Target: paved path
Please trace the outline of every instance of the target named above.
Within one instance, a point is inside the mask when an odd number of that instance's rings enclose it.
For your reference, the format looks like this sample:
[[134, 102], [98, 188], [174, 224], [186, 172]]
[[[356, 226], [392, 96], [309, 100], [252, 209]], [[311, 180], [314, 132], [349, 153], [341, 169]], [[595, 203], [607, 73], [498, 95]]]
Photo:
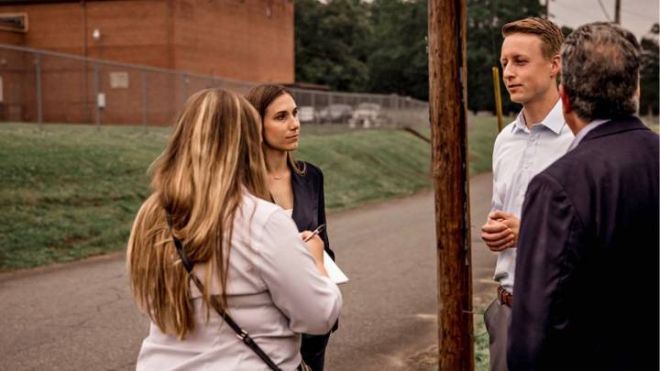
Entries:
[[[414, 196], [329, 215], [329, 231], [332, 245], [338, 256], [338, 263], [352, 281], [342, 286], [344, 302], [339, 331], [333, 335], [328, 353], [328, 370], [404, 370], [409, 355], [436, 341], [436, 257], [434, 248], [433, 207], [432, 194], [428, 192]], [[139, 315], [129, 294], [122, 254], [117, 254], [58, 267], [0, 276], [0, 360], [0, 370], [128, 370], [133, 368], [138, 349], [148, 327], [147, 320]], [[471, 179], [473, 260], [473, 269], [475, 301], [492, 296], [490, 278], [494, 265], [494, 256], [478, 241], [478, 227], [484, 219], [490, 203], [491, 175], [485, 174]]]

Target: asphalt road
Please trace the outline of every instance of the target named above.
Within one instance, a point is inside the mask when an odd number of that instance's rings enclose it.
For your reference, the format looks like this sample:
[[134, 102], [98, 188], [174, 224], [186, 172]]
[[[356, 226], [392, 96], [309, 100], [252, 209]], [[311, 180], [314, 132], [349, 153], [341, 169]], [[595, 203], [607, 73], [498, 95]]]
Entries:
[[[352, 281], [341, 286], [344, 302], [339, 329], [331, 338], [327, 356], [327, 369], [342, 371], [357, 370], [406, 370], [408, 357], [436, 341], [436, 265], [433, 204], [432, 193], [427, 192], [410, 197], [331, 214], [328, 219], [330, 241], [337, 254], [338, 263]], [[132, 370], [141, 341], [147, 332], [148, 321], [137, 312], [130, 296], [122, 253], [66, 265], [0, 275], [0, 370]], [[491, 183], [490, 173], [471, 178], [472, 249], [475, 303], [480, 304], [493, 297], [491, 279], [495, 257], [479, 242], [477, 228], [485, 218], [490, 203]]]

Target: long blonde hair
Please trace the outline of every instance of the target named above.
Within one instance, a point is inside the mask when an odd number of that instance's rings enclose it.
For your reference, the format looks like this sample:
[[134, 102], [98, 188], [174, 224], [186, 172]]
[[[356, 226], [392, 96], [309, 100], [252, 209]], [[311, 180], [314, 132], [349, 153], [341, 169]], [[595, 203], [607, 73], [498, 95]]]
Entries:
[[[265, 180], [265, 164], [261, 148], [261, 125], [258, 113], [244, 98], [230, 92], [218, 89], [208, 89], [196, 93], [188, 99], [165, 149], [150, 168], [152, 193], [141, 207], [135, 219], [128, 244], [127, 263], [133, 295], [138, 305], [163, 332], [177, 335], [181, 339], [194, 328], [193, 309], [190, 298], [189, 276], [182, 265], [173, 243], [172, 234], [181, 240], [192, 263], [209, 263], [208, 273], [204, 279], [204, 296], [208, 304], [210, 281], [220, 279], [222, 294], [219, 301], [222, 309], [226, 308], [226, 286], [233, 221], [245, 190], [261, 199], [268, 196]], [[172, 230], [168, 227], [167, 213], [171, 214]]]

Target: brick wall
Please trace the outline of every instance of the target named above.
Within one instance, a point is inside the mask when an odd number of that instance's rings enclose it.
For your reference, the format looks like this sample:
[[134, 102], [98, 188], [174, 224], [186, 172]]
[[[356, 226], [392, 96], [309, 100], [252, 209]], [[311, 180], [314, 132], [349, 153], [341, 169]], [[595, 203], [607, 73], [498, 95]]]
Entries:
[[206, 0], [182, 0], [176, 2], [174, 13], [175, 30], [174, 35], [175, 65], [176, 69], [196, 71], [201, 73], [248, 81], [293, 83], [295, 79], [293, 2], [288, 0], [227, 0], [210, 2]]
[[[68, 2], [0, 6], [0, 12], [24, 12], [28, 14], [29, 30], [25, 35], [0, 31], [0, 42], [79, 55], [94, 58], [180, 70], [201, 74], [246, 81], [290, 83], [294, 81], [294, 54], [293, 3], [289, 0], [110, 0], [104, 1]], [[169, 124], [188, 94], [205, 87], [205, 83], [191, 85], [172, 75], [139, 72], [128, 68], [99, 67], [97, 75], [90, 63], [45, 57], [41, 61], [41, 69], [43, 119], [47, 122], [94, 122], [96, 118], [96, 85], [106, 96], [106, 106], [100, 113], [102, 122], [139, 124], [146, 120], [152, 124]], [[37, 119], [34, 60], [31, 56], [0, 52], [0, 74], [3, 78], [6, 100], [0, 110], [0, 120], [33, 121]], [[118, 73], [128, 76], [126, 87], [110, 86], [111, 75]], [[93, 38], [94, 29], [99, 29], [100, 37]], [[11, 62], [3, 66], [3, 55]], [[149, 108], [145, 117], [142, 109], [145, 105]], [[11, 93], [7, 93], [7, 86], [12, 86]]]

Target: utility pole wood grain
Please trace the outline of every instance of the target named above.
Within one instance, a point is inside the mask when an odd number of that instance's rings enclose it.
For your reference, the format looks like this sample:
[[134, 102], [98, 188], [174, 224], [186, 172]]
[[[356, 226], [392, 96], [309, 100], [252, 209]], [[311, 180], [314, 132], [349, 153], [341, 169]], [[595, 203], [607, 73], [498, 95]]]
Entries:
[[435, 191], [435, 201], [438, 271], [438, 322], [439, 370], [470, 371], [474, 369], [470, 237], [469, 194], [468, 187], [466, 104], [466, 17], [467, 13], [466, 0], [430, 0], [428, 4], [429, 58], [429, 89], [430, 117], [432, 133], [432, 174]]

